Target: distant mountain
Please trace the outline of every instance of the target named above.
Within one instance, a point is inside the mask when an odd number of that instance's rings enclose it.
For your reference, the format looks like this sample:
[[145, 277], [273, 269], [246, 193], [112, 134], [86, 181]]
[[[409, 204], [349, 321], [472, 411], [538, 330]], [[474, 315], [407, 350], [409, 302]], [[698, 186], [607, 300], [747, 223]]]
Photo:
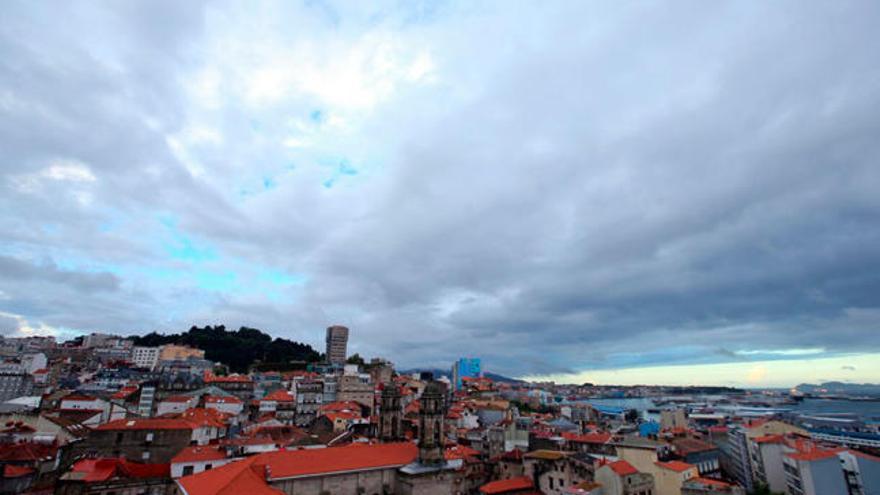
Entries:
[[848, 383], [834, 381], [830, 382], [825, 382], [817, 385], [804, 383], [796, 386], [795, 389], [801, 393], [815, 395], [848, 395], [871, 396], [880, 396], [880, 384], [872, 384], [866, 383], [862, 384]]
[[[413, 368], [415, 369], [401, 370], [398, 373], [405, 374], [410, 374], [422, 372], [429, 372], [433, 374], [435, 378], [439, 378], [441, 376], [446, 376], [451, 378], [451, 370], [434, 369], [426, 368]], [[524, 381], [508, 377], [498, 374], [490, 372], [484, 372], [484, 377], [488, 378], [495, 382], [508, 383], [525, 383]]]
[[156, 346], [168, 344], [180, 344], [204, 350], [206, 359], [223, 363], [235, 372], [246, 372], [250, 366], [258, 363], [278, 365], [278, 370], [295, 361], [315, 362], [321, 360], [321, 355], [309, 345], [280, 338], [274, 338], [258, 329], [243, 327], [234, 331], [227, 331], [224, 325], [200, 327], [192, 326], [188, 332], [180, 334], [159, 334], [155, 332], [133, 338], [135, 346]]

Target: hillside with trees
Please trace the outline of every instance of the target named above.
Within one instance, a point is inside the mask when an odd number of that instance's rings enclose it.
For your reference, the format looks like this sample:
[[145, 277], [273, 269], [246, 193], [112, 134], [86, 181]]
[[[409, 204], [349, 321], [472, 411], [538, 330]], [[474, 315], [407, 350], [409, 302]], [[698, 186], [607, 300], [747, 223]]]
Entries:
[[280, 338], [274, 338], [258, 329], [243, 327], [234, 331], [229, 331], [222, 325], [217, 326], [191, 327], [187, 332], [180, 334], [161, 334], [154, 332], [133, 339], [136, 346], [158, 346], [168, 344], [185, 345], [204, 350], [206, 359], [227, 365], [234, 372], [246, 372], [251, 365], [272, 363], [283, 369], [295, 362], [318, 362], [323, 356], [309, 345]]

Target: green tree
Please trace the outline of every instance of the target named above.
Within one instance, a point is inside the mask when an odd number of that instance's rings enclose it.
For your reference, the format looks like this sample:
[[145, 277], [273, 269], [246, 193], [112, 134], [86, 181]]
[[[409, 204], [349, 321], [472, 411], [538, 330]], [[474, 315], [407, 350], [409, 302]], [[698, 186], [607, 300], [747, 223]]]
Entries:
[[362, 366], [365, 365], [365, 360], [357, 353], [356, 353], [346, 359], [347, 364], [354, 364]]

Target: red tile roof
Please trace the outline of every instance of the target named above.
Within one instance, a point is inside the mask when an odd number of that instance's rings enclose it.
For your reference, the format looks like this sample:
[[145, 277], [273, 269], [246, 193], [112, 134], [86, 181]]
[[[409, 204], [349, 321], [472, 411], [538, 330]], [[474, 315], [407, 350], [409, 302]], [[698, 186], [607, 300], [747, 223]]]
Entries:
[[121, 419], [108, 422], [97, 427], [96, 430], [180, 430], [184, 429], [189, 430], [193, 430], [193, 424], [189, 421], [182, 419], [158, 418], [140, 418], [138, 419]]
[[61, 398], [62, 402], [67, 401], [93, 401], [97, 400], [96, 398], [80, 394], [71, 394]]
[[178, 395], [174, 396], [169, 396], [161, 402], [178, 403], [186, 403], [194, 400], [194, 398], [189, 396], [183, 395]]
[[337, 401], [322, 405], [319, 410], [321, 412], [330, 412], [351, 411], [360, 413], [362, 410], [362, 406], [358, 402], [352, 401]]
[[499, 457], [504, 460], [517, 461], [521, 461], [523, 457], [523, 451], [515, 447], [513, 450], [506, 452]]
[[358, 444], [352, 444], [345, 446], [321, 449], [316, 449], [282, 453], [272, 464], [272, 478], [285, 478], [333, 472], [375, 468], [387, 466], [402, 466], [415, 460], [418, 454], [416, 444], [406, 442], [368, 445]]
[[400, 443], [374, 444], [350, 444], [345, 446], [264, 453], [205, 472], [181, 478], [178, 482], [189, 495], [213, 495], [243, 493], [258, 495], [282, 493], [267, 486], [265, 473], [267, 467], [272, 480], [299, 477], [306, 477], [338, 472], [400, 467], [414, 461], [417, 457], [418, 451], [415, 443]]
[[694, 465], [679, 461], [673, 460], [674, 461], [662, 462], [656, 462], [655, 464], [663, 468], [669, 469], [678, 472], [683, 472], [696, 467]]
[[170, 477], [170, 464], [141, 464], [118, 458], [100, 458], [98, 459], [85, 459], [78, 461], [71, 467], [70, 472], [79, 474], [72, 479], [88, 482], [102, 482], [115, 477], [134, 478], [165, 478]]
[[224, 428], [227, 426], [226, 421], [230, 415], [219, 411], [215, 409], [197, 408], [190, 408], [180, 414], [180, 418], [187, 421], [195, 427], [207, 427]]
[[682, 456], [686, 456], [695, 453], [717, 450], [717, 447], [713, 444], [694, 438], [681, 438], [673, 440], [673, 445], [675, 446], [675, 450]]
[[688, 479], [688, 483], [698, 483], [703, 485], [717, 487], [721, 488], [725, 488], [733, 486], [732, 484], [719, 480], [701, 477], [697, 477], [689, 480]]
[[8, 464], [3, 467], [3, 478], [16, 478], [28, 475], [34, 473], [35, 469], [31, 467], [15, 466], [17, 465]]
[[266, 464], [256, 464], [252, 461], [261, 456], [256, 456], [246, 460], [235, 462], [201, 473], [180, 478], [177, 483], [187, 495], [284, 495], [284, 492], [271, 487], [267, 483]]
[[325, 416], [333, 422], [336, 422], [336, 420], [342, 420], [346, 421], [360, 419], [361, 415], [357, 413], [350, 411], [340, 411], [338, 412], [327, 412], [322, 415]]
[[526, 476], [518, 477], [490, 482], [480, 487], [479, 490], [482, 494], [490, 495], [521, 491], [533, 489], [534, 485], [532, 479]]
[[0, 461], [5, 462], [32, 462], [40, 460], [55, 458], [58, 448], [57, 446], [37, 443], [20, 443], [18, 444], [10, 444], [0, 445]]
[[292, 394], [286, 390], [282, 389], [278, 389], [266, 396], [261, 400], [265, 401], [286, 402], [293, 402], [294, 398]]
[[226, 451], [216, 446], [193, 446], [191, 447], [187, 447], [180, 451], [171, 461], [173, 463], [192, 462], [226, 459]]
[[481, 454], [478, 451], [468, 446], [462, 445], [455, 445], [450, 447], [445, 450], [445, 458], [449, 460], [471, 458], [477, 457]]
[[230, 404], [243, 404], [242, 400], [238, 399], [237, 397], [231, 396], [205, 396], [205, 404], [221, 404], [225, 403]]
[[125, 399], [133, 394], [138, 391], [138, 386], [126, 386], [110, 396], [111, 399]]
[[576, 434], [568, 432], [561, 433], [563, 438], [571, 442], [577, 443], [598, 444], [606, 444], [613, 436], [609, 433], [602, 433], [602, 432], [582, 434]]
[[625, 460], [618, 460], [607, 465], [619, 476], [625, 476], [639, 473], [638, 470], [627, 461]]

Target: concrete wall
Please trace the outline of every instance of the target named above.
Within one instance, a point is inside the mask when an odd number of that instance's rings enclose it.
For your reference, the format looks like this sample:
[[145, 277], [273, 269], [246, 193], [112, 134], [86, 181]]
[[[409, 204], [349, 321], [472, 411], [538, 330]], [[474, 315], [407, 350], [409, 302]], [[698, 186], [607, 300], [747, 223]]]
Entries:
[[379, 495], [383, 494], [383, 486], [388, 485], [393, 491], [395, 482], [396, 469], [383, 469], [334, 475], [308, 477], [274, 481], [270, 485], [289, 495], [316, 495], [326, 492], [335, 495]]
[[804, 491], [804, 495], [848, 495], [848, 490], [841, 466], [840, 460], [835, 456], [826, 459], [808, 462], [800, 461], [799, 464], [801, 468], [802, 480]]

